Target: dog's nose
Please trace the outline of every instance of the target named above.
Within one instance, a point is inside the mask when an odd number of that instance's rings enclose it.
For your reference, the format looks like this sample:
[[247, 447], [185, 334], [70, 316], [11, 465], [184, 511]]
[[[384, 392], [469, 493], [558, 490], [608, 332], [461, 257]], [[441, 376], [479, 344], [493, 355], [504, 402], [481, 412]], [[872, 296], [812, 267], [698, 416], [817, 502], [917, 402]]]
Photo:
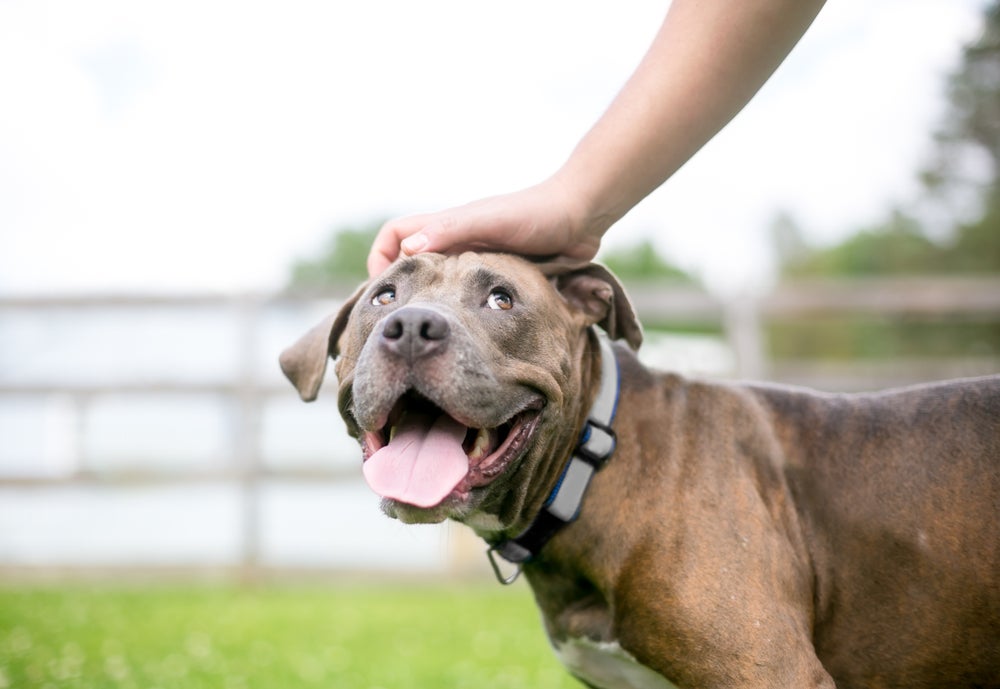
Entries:
[[450, 334], [450, 327], [447, 320], [440, 314], [430, 309], [413, 306], [400, 309], [387, 317], [382, 329], [381, 340], [382, 346], [397, 355], [409, 361], [413, 361], [431, 354], [441, 349], [447, 341]]

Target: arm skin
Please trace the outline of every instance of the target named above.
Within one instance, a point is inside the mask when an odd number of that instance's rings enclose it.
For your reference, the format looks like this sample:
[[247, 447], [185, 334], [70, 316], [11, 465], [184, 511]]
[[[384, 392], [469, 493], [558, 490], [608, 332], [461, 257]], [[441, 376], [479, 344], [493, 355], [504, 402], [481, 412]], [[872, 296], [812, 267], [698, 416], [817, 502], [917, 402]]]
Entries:
[[635, 205], [669, 178], [748, 103], [806, 31], [822, 7], [822, 0], [674, 0], [646, 56], [604, 114], [579, 143], [563, 166], [547, 179], [533, 187], [434, 213], [404, 217], [385, 223], [376, 238], [367, 262], [370, 275], [377, 275], [399, 256], [429, 251], [454, 252], [470, 249], [506, 250], [521, 254], [555, 256], [569, 262], [589, 261], [596, 255], [603, 234]]

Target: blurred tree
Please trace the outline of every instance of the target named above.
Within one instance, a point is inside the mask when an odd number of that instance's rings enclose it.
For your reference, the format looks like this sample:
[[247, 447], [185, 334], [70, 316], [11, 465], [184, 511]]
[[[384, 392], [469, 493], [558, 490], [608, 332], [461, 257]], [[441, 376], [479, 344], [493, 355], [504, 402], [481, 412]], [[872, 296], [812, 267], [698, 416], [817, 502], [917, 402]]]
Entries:
[[[1000, 0], [993, 0], [984, 8], [983, 25], [979, 38], [964, 48], [960, 66], [949, 78], [947, 87], [948, 109], [935, 138], [936, 150], [930, 164], [920, 176], [928, 191], [950, 211], [956, 227], [951, 243], [940, 252], [944, 270], [968, 272], [1000, 272]], [[967, 212], [970, 206], [979, 212]]]
[[611, 249], [601, 253], [598, 259], [624, 281], [655, 280], [663, 280], [695, 285], [698, 281], [686, 272], [670, 263], [660, 255], [651, 240], [645, 239], [634, 245], [621, 248]]
[[942, 255], [942, 265], [952, 272], [979, 272], [1000, 273], [1000, 183], [995, 179], [984, 201], [985, 211], [977, 221], [960, 225], [953, 240], [945, 246]]
[[994, 0], [985, 8], [983, 27], [980, 37], [964, 48], [961, 66], [949, 77], [947, 86], [948, 112], [936, 135], [937, 149], [933, 162], [923, 174], [923, 178], [929, 189], [946, 193], [971, 184], [994, 190], [1000, 171], [1000, 2]]
[[[947, 109], [934, 139], [934, 152], [928, 166], [919, 175], [928, 193], [941, 204], [949, 230], [944, 238], [934, 242], [918, 219], [895, 208], [883, 222], [861, 230], [837, 246], [819, 250], [802, 247], [801, 234], [787, 216], [779, 216], [772, 230], [783, 277], [889, 275], [968, 272], [1000, 272], [1000, 0], [993, 0], [984, 10], [983, 27], [979, 38], [963, 49], [961, 64], [947, 80]], [[788, 242], [800, 242], [790, 251]]]
[[[664, 289], [703, 290], [700, 280], [672, 264], [659, 253], [651, 240], [643, 239], [632, 245], [606, 249], [599, 253], [597, 260], [609, 268], [624, 284], [628, 292], [636, 299], [645, 293], [661, 294]], [[671, 318], [661, 319], [645, 317], [642, 324], [647, 333], [658, 331], [676, 333], [721, 334], [721, 323], [717, 326], [706, 323], [700, 319]]]
[[879, 225], [861, 230], [837, 245], [820, 250], [812, 249], [803, 243], [794, 253], [780, 247], [781, 237], [776, 237], [783, 276], [792, 278], [807, 277], [831, 277], [835, 276], [854, 277], [879, 275], [920, 274], [940, 272], [943, 249], [927, 238], [919, 222], [895, 208], [888, 220]]
[[[959, 226], [952, 241], [944, 244], [932, 241], [917, 220], [895, 208], [885, 222], [859, 231], [835, 246], [819, 249], [808, 247], [795, 225], [776, 224], [772, 231], [781, 266], [781, 274], [784, 279], [884, 277], [909, 275], [914, 276], [948, 273], [1000, 272], [1000, 220], [995, 209], [975, 223]], [[806, 318], [799, 316], [789, 321], [773, 321], [768, 328], [769, 351], [773, 358], [782, 359], [803, 357], [839, 359], [985, 355], [1000, 353], [1000, 323], [956, 321], [945, 316], [940, 320], [841, 315]]]
[[367, 279], [366, 259], [377, 232], [384, 222], [379, 220], [360, 226], [345, 226], [334, 230], [328, 240], [325, 248], [313, 259], [299, 259], [292, 266], [289, 288], [315, 290], [359, 283]]
[[[887, 218], [871, 227], [864, 228], [837, 245], [821, 249], [807, 246], [798, 227], [787, 215], [777, 217], [771, 229], [783, 278], [890, 276], [950, 273], [1000, 273], [1000, 0], [992, 0], [985, 8], [981, 35], [963, 50], [961, 63], [948, 80], [946, 113], [935, 136], [931, 163], [918, 174], [947, 231], [933, 239], [918, 219], [898, 209], [891, 210]], [[1000, 352], [1000, 324], [950, 321], [932, 322], [903, 319], [892, 321], [871, 316], [832, 318], [773, 323], [768, 333], [770, 351], [778, 359], [804, 356], [839, 358], [869, 357], [990, 355]]]

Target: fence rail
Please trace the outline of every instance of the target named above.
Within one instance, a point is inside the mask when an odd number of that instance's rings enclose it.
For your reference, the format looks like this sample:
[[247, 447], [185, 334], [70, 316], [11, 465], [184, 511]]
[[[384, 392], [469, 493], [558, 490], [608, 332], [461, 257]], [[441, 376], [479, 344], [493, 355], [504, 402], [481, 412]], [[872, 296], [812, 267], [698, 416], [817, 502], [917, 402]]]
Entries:
[[[229, 376], [216, 380], [181, 380], [147, 375], [140, 379], [54, 381], [41, 376], [18, 376], [16, 362], [0, 362], [0, 401], [60, 398], [73, 413], [68, 468], [57, 475], [15, 475], [0, 466], [0, 489], [35, 491], [78, 485], [117, 486], [224, 483], [239, 487], [242, 497], [240, 568], [249, 577], [261, 569], [260, 485], [269, 480], [310, 483], [343, 482], [356, 479], [356, 469], [342, 466], [276, 468], [263, 463], [261, 421], [265, 404], [295, 393], [275, 374], [261, 372], [259, 362], [276, 357], [277, 352], [262, 352], [262, 332], [266, 314], [287, 309], [295, 312], [332, 304], [350, 292], [345, 289], [334, 295], [226, 296], [211, 295], [161, 296], [53, 296], [0, 298], [0, 318], [27, 315], [47, 317], [57, 311], [86, 315], [123, 309], [148, 315], [168, 310], [215, 309], [233, 321], [237, 336]], [[885, 318], [928, 319], [947, 325], [958, 321], [1000, 322], [1000, 277], [920, 278], [842, 282], [806, 282], [780, 286], [767, 294], [723, 300], [696, 289], [656, 283], [637, 283], [628, 286], [641, 321], [717, 326], [734, 355], [736, 378], [761, 378], [840, 389], [870, 387], [948, 377], [1000, 372], [999, 342], [982, 356], [957, 360], [906, 360], [828, 363], [821, 367], [810, 361], [772, 361], [767, 358], [766, 329], [773, 320], [856, 314]], [[160, 468], [97, 469], [91, 466], [80, 422], [96, 402], [109, 397], [149, 396], [165, 397], [186, 395], [218, 397], [234, 410], [226, 460], [214, 468], [167, 471]], [[313, 323], [305, 320], [293, 326], [302, 332]], [[0, 560], [0, 570], [11, 565]]]

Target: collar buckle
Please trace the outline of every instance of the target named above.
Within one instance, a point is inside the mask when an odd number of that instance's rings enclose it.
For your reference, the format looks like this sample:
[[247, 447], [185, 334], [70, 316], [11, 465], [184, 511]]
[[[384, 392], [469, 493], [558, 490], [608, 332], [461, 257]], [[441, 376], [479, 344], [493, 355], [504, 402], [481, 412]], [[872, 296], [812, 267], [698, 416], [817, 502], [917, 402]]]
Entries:
[[584, 432], [574, 454], [589, 462], [597, 469], [602, 467], [614, 452], [617, 442], [617, 437], [613, 429], [609, 426], [592, 419], [588, 419]]

